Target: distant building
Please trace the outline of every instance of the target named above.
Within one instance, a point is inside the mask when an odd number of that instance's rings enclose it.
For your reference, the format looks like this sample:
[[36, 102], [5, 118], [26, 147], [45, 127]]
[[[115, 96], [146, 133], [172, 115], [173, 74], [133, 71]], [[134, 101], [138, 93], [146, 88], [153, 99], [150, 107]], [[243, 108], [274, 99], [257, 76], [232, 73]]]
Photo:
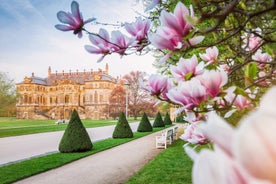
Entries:
[[118, 78], [114, 78], [108, 74], [108, 65], [106, 65], [105, 70], [89, 71], [78, 72], [80, 71], [65, 73], [64, 71], [61, 73], [52, 73], [51, 68], [48, 69], [48, 77], [44, 78], [36, 77], [33, 72], [32, 77], [25, 77], [23, 82], [16, 84], [17, 90], [20, 95], [18, 102], [16, 105], [17, 111], [17, 119], [69, 119], [73, 109], [76, 109], [82, 119], [105, 119], [109, 118], [108, 105], [109, 107], [109, 95], [116, 85], [123, 85], [122, 81]]

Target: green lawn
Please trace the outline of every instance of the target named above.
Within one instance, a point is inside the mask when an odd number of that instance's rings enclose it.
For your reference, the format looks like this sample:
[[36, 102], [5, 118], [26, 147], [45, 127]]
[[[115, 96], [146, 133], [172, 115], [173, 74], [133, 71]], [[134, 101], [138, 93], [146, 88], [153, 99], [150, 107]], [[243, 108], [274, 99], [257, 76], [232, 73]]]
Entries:
[[[65, 130], [67, 126], [67, 124], [63, 124], [57, 125], [55, 124], [56, 120], [18, 120], [15, 118], [5, 118], [1, 117], [0, 120], [0, 138], [5, 137], [23, 135], [37, 133], [48, 132]], [[115, 120], [88, 120], [84, 119], [86, 120], [82, 120], [83, 123], [86, 128], [100, 127], [101, 126], [115, 125], [118, 122]], [[140, 119], [136, 120], [132, 119], [128, 119], [129, 123], [130, 122], [140, 121]]]
[[42, 172], [55, 168], [82, 158], [96, 153], [130, 141], [150, 134], [164, 129], [165, 128], [154, 128], [152, 132], [135, 132], [133, 138], [115, 139], [108, 139], [101, 141], [93, 143], [93, 148], [90, 152], [74, 153], [56, 153], [27, 160], [7, 165], [0, 167], [0, 184], [10, 183]]
[[192, 165], [193, 163], [189, 157], [186, 154], [183, 148], [184, 142], [181, 140], [176, 141], [170, 146], [159, 154], [150, 162], [143, 168], [139, 171], [124, 184], [135, 184], [139, 183], [154, 184], [192, 184], [191, 177]]

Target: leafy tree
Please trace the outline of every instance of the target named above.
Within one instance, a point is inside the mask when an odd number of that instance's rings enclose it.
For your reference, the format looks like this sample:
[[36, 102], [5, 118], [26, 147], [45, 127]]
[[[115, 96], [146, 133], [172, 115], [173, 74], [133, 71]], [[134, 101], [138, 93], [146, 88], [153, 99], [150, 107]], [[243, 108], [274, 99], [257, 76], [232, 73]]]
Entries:
[[8, 77], [6, 73], [0, 71], [0, 116], [14, 116], [16, 112], [16, 102], [17, 96], [16, 89], [14, 83], [14, 81]]
[[159, 111], [156, 115], [153, 125], [153, 127], [165, 127], [165, 125], [160, 112]]
[[64, 153], [79, 152], [83, 152], [88, 151], [92, 149], [93, 145], [87, 132], [80, 119], [78, 114], [76, 110], [74, 109], [72, 114], [68, 125], [59, 144], [59, 151]]
[[167, 125], [171, 125], [172, 123], [169, 113], [167, 112], [164, 119], [164, 124]]
[[121, 111], [118, 122], [114, 130], [112, 137], [115, 138], [131, 138], [133, 137], [133, 133], [126, 118], [124, 113], [122, 112]]
[[144, 113], [141, 120], [139, 125], [137, 129], [138, 132], [151, 132], [152, 130], [152, 126], [145, 112]]

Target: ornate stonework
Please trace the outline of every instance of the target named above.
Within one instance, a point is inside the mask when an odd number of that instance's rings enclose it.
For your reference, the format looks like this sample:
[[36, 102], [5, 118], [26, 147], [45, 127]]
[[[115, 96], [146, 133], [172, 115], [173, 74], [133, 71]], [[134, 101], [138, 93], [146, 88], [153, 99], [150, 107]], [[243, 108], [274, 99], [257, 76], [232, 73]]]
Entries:
[[107, 64], [105, 70], [92, 71], [75, 72], [63, 73], [52, 73], [51, 68], [48, 69], [48, 77], [46, 78], [35, 77], [33, 73], [31, 77], [25, 77], [23, 82], [16, 84], [17, 90], [20, 95], [18, 102], [16, 105], [17, 109], [17, 119], [69, 119], [73, 109], [76, 109], [82, 119], [105, 119], [109, 118], [108, 110], [109, 100], [109, 95], [116, 85], [122, 85], [120, 79], [111, 77], [108, 73], [108, 66]]

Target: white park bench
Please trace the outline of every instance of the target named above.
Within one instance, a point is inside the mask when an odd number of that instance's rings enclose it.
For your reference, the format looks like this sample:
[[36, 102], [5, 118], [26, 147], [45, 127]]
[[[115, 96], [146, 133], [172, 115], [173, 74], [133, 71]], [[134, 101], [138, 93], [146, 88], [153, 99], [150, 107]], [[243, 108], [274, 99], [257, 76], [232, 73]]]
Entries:
[[58, 119], [55, 124], [59, 125], [60, 124], [68, 124], [69, 122], [69, 120], [67, 119]]
[[161, 136], [156, 136], [156, 148], [164, 148], [166, 149], [168, 145], [172, 144], [173, 140], [173, 133], [174, 133], [173, 129], [167, 129], [166, 131], [165, 129], [165, 133], [164, 131]]

